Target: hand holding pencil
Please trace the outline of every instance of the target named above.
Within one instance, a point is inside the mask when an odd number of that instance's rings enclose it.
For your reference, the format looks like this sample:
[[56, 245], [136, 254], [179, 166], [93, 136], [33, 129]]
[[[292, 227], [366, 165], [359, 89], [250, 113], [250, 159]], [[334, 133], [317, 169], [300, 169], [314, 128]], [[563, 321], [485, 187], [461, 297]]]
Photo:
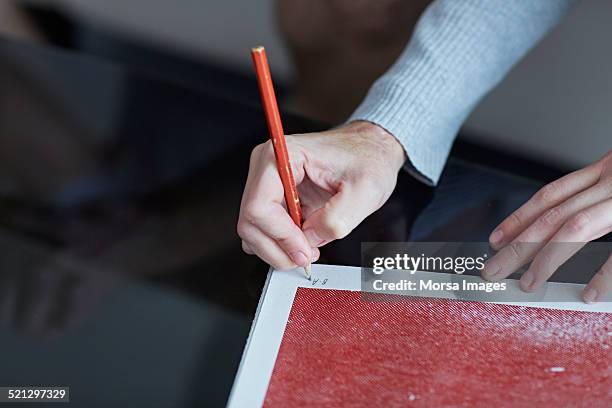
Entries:
[[258, 69], [258, 80], [272, 140], [257, 146], [252, 152], [248, 177], [243, 195], [237, 228], [245, 252], [256, 255], [278, 270], [287, 270], [297, 266], [306, 267], [317, 260], [320, 254], [318, 248], [334, 240], [345, 236], [370, 214], [382, 206], [394, 189], [398, 172], [405, 160], [404, 150], [397, 140], [383, 129], [367, 122], [356, 122], [325, 132], [277, 137], [283, 133], [263, 48], [255, 48], [253, 52], [254, 63], [266, 69]]

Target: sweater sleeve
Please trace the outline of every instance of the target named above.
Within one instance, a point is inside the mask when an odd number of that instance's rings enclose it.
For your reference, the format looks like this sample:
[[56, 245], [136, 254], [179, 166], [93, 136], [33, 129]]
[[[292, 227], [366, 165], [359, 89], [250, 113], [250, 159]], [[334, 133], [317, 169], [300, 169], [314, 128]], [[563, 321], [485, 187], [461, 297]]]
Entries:
[[502, 79], [516, 62], [524, 56], [569, 10], [576, 0], [435, 0], [422, 15], [409, 43], [393, 66], [372, 85], [366, 97], [348, 121], [365, 120], [379, 125], [395, 136], [402, 144], [409, 159], [405, 167], [421, 180], [429, 184], [437, 184], [458, 130], [478, 101]]

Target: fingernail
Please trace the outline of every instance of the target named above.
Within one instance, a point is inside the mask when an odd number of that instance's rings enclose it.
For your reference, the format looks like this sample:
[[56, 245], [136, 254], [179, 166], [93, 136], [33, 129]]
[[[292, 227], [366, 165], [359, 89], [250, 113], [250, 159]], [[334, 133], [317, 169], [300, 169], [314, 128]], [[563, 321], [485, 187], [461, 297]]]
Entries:
[[313, 248], [312, 250], [312, 254], [311, 261], [312, 263], [317, 262], [320, 256], [320, 252], [318, 248]]
[[523, 290], [527, 291], [531, 290], [531, 286], [534, 282], [534, 275], [532, 271], [529, 270], [523, 274], [520, 279], [520, 284]]
[[596, 303], [596, 299], [598, 294], [596, 289], [589, 287], [588, 286], [583, 293], [583, 299], [585, 303], [590, 304]]
[[500, 229], [495, 229], [490, 236], [489, 240], [491, 244], [497, 245], [498, 244], [502, 241], [504, 235], [502, 230]]
[[312, 247], [317, 247], [321, 244], [322, 244], [324, 240], [320, 238], [314, 229], [308, 229], [304, 231], [304, 233], [307, 239]]
[[296, 265], [301, 266], [305, 266], [308, 262], [308, 258], [304, 253], [300, 251], [296, 251], [289, 254], [290, 257]]

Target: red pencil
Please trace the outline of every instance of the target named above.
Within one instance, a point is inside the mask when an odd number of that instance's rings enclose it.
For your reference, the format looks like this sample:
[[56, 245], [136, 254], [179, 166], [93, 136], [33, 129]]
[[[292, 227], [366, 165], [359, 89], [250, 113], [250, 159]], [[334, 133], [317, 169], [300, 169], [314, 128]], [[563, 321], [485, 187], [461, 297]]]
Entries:
[[[264, 47], [259, 46], [252, 49], [251, 53], [254, 65], [265, 114], [274, 150], [278, 170], [284, 190], [284, 194], [287, 208], [292, 219], [297, 226], [301, 228], [302, 224], [302, 214], [299, 197], [294, 178], [292, 172], [282, 125], [266, 54]], [[306, 277], [310, 279], [310, 264], [304, 268]]]

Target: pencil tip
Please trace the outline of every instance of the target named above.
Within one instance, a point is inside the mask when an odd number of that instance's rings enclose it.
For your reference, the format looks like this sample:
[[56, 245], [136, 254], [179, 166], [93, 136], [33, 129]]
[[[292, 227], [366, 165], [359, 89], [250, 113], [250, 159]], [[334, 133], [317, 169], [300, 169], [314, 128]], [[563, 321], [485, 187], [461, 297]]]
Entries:
[[262, 46], [257, 46], [252, 48], [252, 52], [260, 52], [264, 51], [264, 47]]
[[304, 267], [305, 275], [308, 280], [311, 280], [311, 264], [309, 264]]

